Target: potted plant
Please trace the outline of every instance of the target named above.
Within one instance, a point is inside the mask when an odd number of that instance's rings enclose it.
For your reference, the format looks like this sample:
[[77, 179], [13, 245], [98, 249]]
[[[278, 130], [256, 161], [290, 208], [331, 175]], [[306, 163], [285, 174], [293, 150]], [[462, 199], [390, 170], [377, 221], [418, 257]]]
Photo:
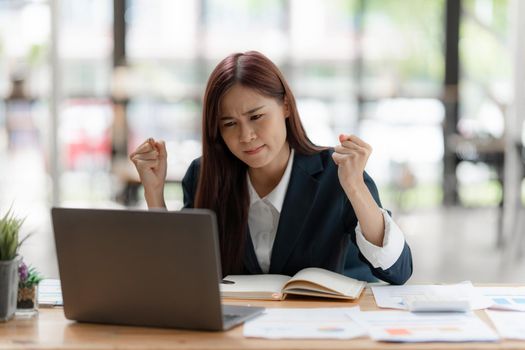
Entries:
[[10, 208], [5, 215], [0, 220], [0, 321], [6, 321], [13, 317], [16, 310], [18, 289], [18, 267], [20, 259], [18, 255], [18, 250], [20, 246], [27, 237], [20, 241], [19, 238], [19, 230], [25, 220], [15, 217]]
[[33, 267], [29, 267], [21, 260], [18, 270], [19, 280], [18, 286], [17, 309], [17, 315], [19, 312], [28, 315], [36, 314], [38, 303], [37, 298], [38, 294], [37, 289], [38, 285], [43, 278], [43, 276]]

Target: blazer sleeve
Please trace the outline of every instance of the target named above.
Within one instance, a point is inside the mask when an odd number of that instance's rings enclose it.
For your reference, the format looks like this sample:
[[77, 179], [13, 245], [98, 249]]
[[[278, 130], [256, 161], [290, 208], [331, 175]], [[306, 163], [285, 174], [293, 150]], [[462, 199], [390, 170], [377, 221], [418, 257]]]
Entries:
[[183, 200], [183, 208], [193, 208], [198, 181], [199, 172], [200, 168], [200, 158], [193, 160], [185, 174], [182, 180]]
[[[359, 259], [368, 265], [373, 275], [381, 280], [389, 283], [398, 285], [403, 284], [409, 279], [412, 274], [413, 269], [412, 262], [412, 257], [410, 248], [405, 240], [402, 252], [398, 259], [392, 266], [387, 269], [378, 268], [374, 268], [363, 255], [359, 251]], [[357, 247], [355, 229], [357, 225], [357, 219], [354, 211], [350, 203], [347, 198], [345, 214], [346, 221], [345, 224], [345, 230], [350, 233], [351, 240]], [[365, 172], [364, 177], [365, 183], [377, 204], [382, 208], [377, 187], [371, 177]], [[387, 210], [388, 213], [391, 217], [391, 212]]]

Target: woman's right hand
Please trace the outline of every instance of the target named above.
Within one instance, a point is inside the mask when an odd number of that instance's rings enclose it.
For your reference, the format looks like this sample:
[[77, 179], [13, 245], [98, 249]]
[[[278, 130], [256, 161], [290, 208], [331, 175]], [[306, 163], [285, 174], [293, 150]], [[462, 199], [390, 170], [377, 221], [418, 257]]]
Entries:
[[165, 208], [164, 195], [164, 187], [167, 171], [167, 154], [164, 141], [159, 141], [149, 138], [135, 149], [136, 150], [130, 154], [129, 158], [134, 164], [139, 174], [140, 179], [144, 187], [145, 198], [149, 208], [157, 207]]

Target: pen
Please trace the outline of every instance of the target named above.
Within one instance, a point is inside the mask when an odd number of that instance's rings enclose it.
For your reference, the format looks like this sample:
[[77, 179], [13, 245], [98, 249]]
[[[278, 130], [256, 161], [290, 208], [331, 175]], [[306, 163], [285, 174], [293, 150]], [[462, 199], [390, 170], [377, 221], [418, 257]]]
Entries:
[[234, 281], [222, 279], [221, 282], [221, 284], [232, 284], [236, 283]]

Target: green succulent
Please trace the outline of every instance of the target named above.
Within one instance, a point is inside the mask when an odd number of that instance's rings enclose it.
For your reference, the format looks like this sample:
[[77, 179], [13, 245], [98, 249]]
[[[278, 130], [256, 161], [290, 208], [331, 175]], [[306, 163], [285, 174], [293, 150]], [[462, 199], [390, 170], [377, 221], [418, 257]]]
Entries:
[[4, 216], [0, 220], [0, 261], [6, 261], [14, 259], [17, 256], [18, 250], [21, 245], [28, 237], [27, 235], [23, 240], [19, 240], [19, 232], [22, 225], [25, 219], [20, 219], [16, 217], [10, 208]]

